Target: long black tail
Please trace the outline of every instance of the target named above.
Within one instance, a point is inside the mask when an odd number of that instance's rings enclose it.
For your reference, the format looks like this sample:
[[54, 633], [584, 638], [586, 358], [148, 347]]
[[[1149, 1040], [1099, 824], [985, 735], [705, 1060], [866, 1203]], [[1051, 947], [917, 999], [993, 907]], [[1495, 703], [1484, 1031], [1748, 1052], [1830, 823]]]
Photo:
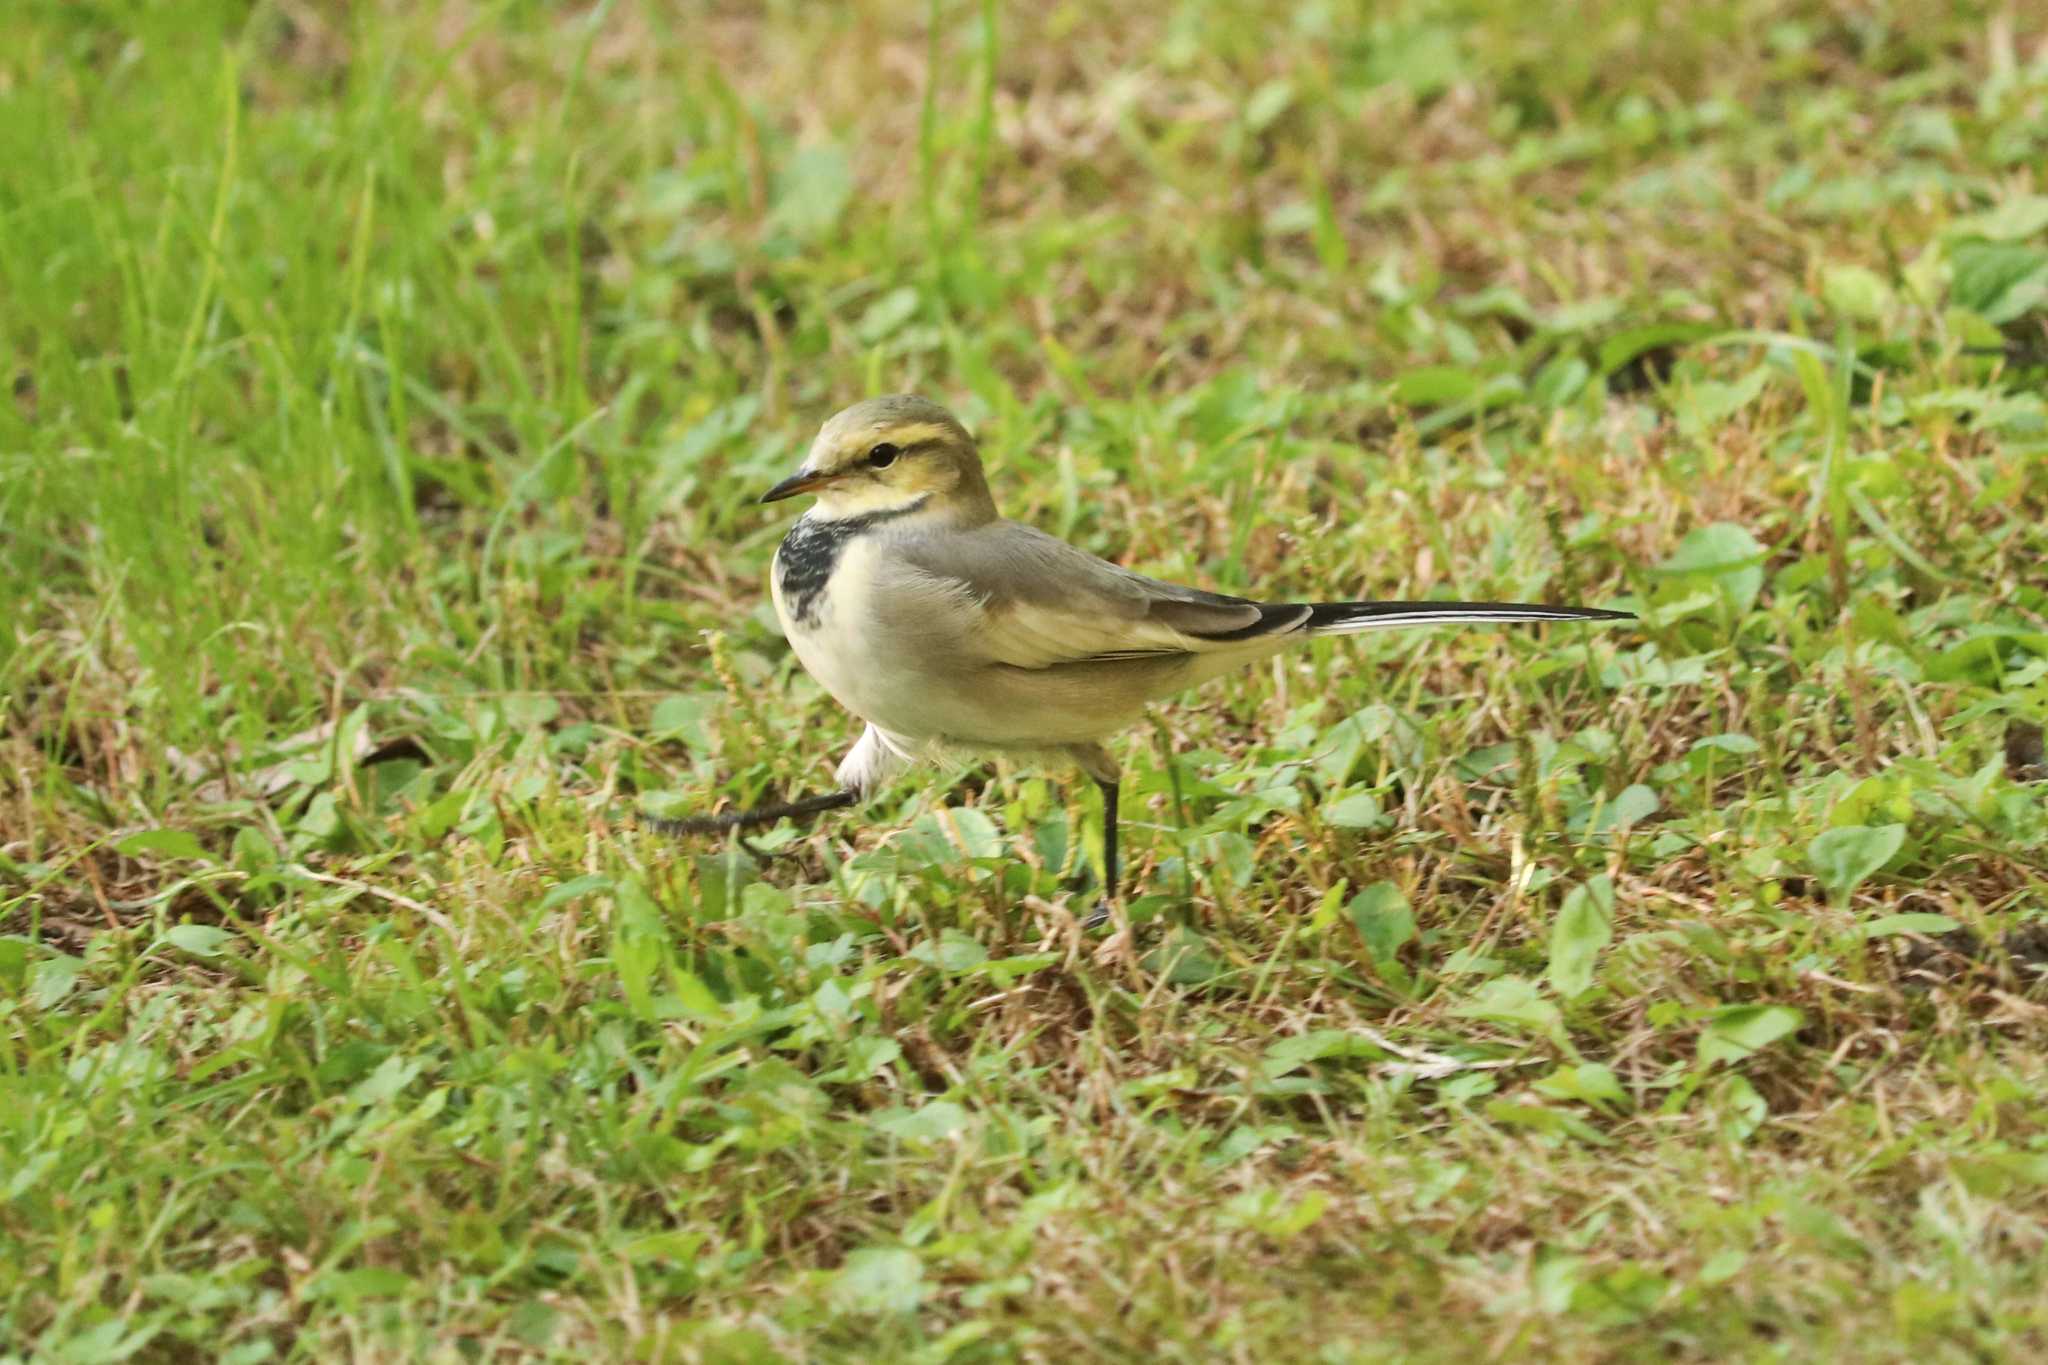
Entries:
[[1310, 604], [1304, 628], [1310, 634], [1347, 634], [1370, 630], [1460, 624], [1505, 624], [1576, 620], [1634, 620], [1634, 613], [1595, 608], [1488, 602], [1417, 601], [1387, 601], [1383, 602], [1337, 602]]

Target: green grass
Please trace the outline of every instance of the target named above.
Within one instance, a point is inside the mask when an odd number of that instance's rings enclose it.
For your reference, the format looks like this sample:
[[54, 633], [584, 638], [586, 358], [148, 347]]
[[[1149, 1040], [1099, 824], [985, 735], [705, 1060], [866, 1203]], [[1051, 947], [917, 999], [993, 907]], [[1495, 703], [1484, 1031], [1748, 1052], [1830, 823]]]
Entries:
[[[2026, 727], [2048, 717], [2048, 29], [2028, 5], [1583, 4], [972, 5], [25, 3], [0, 23], [0, 1343], [5, 1359], [1307, 1359], [2038, 1359], [2048, 1348], [2048, 788], [2027, 782]], [[752, 503], [839, 404], [903, 388], [948, 401], [980, 432], [1007, 511], [1146, 572], [1275, 597], [1494, 596], [1631, 606], [1642, 628], [1417, 635], [1322, 644], [1168, 707], [1121, 746], [1134, 941], [1080, 936], [1095, 805], [1072, 775], [1005, 764], [924, 772], [860, 813], [762, 838], [773, 859], [638, 828], [632, 810], [816, 790], [856, 728], [794, 665], [765, 604], [764, 571], [787, 516]]]

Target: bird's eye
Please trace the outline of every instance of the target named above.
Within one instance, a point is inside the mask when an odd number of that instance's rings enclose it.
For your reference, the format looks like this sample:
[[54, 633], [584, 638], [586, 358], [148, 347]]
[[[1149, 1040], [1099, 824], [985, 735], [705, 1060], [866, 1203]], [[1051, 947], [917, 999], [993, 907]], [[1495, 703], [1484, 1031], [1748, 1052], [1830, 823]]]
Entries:
[[877, 470], [886, 468], [894, 462], [901, 453], [900, 446], [888, 443], [881, 443], [872, 447], [866, 457], [866, 463], [872, 468]]

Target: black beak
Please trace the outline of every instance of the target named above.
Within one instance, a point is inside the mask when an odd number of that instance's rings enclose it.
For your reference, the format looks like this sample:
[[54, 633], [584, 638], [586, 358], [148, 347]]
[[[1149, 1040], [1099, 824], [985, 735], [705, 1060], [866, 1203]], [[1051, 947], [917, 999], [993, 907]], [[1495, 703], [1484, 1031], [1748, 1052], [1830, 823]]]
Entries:
[[810, 491], [826, 481], [825, 476], [800, 471], [778, 483], [759, 498], [759, 502], [763, 504], [775, 502]]

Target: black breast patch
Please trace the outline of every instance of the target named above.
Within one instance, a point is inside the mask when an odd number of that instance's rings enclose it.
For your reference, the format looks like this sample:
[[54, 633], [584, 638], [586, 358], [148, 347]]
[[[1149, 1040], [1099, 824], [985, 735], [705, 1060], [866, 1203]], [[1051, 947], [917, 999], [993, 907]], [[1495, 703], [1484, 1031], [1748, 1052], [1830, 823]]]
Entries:
[[924, 502], [923, 498], [903, 507], [835, 520], [816, 519], [807, 515], [794, 523], [782, 543], [775, 559], [778, 589], [791, 619], [802, 627], [815, 627], [820, 621], [827, 584], [846, 545], [856, 537], [918, 509]]

